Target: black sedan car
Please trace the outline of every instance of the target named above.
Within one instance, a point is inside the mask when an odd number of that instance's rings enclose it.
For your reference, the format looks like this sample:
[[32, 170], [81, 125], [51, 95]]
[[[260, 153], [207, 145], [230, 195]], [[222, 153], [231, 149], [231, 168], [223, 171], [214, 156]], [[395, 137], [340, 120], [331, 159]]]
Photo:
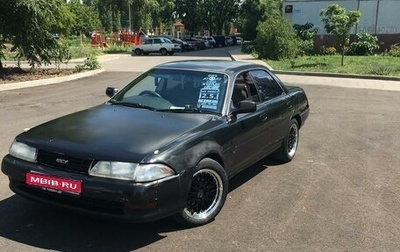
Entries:
[[229, 178], [264, 157], [272, 153], [283, 162], [291, 161], [295, 155], [299, 141], [299, 128], [304, 125], [309, 113], [309, 104], [305, 93], [300, 87], [287, 87], [273, 74], [262, 65], [231, 61], [177, 61], [160, 65], [142, 74], [118, 92], [115, 88], [107, 88], [106, 93], [112, 98], [103, 104], [50, 121], [25, 131], [16, 137], [2, 163], [2, 172], [9, 177], [10, 187], [15, 193], [30, 199], [88, 213], [138, 222], [149, 221], [171, 216], [184, 225], [191, 226], [203, 225], [213, 220], [223, 207], [228, 191]]

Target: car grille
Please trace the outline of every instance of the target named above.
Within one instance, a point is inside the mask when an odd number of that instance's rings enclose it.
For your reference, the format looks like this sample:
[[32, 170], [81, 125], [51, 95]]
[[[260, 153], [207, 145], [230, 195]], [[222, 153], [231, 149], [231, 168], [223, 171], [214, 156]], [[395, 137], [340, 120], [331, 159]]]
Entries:
[[37, 157], [37, 162], [48, 166], [62, 170], [81, 173], [82, 174], [88, 174], [88, 171], [94, 160], [90, 159], [86, 159], [68, 156], [62, 154], [49, 152], [41, 150], [39, 150]]

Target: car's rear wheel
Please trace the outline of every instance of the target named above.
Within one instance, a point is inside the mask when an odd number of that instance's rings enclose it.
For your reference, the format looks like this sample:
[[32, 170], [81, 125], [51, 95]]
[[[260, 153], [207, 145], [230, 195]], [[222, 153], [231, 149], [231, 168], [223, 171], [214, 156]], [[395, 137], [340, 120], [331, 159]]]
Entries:
[[275, 153], [275, 157], [281, 161], [284, 162], [290, 162], [294, 157], [297, 151], [297, 149], [299, 141], [299, 127], [298, 123], [296, 119], [292, 119], [290, 123], [290, 126], [286, 136], [285, 137], [281, 146]]
[[166, 54], [167, 56], [167, 50], [165, 48], [161, 48], [160, 51], [161, 55], [165, 56]]
[[135, 55], [139, 56], [140, 54], [141, 56], [142, 52], [140, 49], [135, 49], [134, 53], [135, 51]]
[[200, 161], [193, 176], [185, 208], [181, 212], [174, 216], [177, 221], [183, 225], [191, 227], [203, 225], [213, 220], [222, 208], [225, 202], [228, 190], [228, 179], [225, 171], [219, 163], [209, 158], [206, 158]]

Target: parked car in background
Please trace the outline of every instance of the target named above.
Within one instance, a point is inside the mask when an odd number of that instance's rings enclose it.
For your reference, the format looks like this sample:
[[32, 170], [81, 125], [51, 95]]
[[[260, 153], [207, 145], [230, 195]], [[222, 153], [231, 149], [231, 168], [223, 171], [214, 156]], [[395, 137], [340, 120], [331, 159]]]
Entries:
[[190, 51], [191, 49], [189, 43], [180, 39], [174, 38], [172, 38], [171, 41], [176, 44], [179, 44], [182, 49], [183, 53], [185, 51]]
[[172, 55], [176, 52], [180, 52], [182, 49], [179, 45], [172, 43], [172, 41], [167, 38], [161, 37], [151, 37], [146, 39], [142, 45], [135, 45], [132, 49], [131, 55], [147, 55], [151, 53], [161, 53], [161, 55]]
[[195, 50], [201, 50], [199, 49], [203, 50], [206, 49], [206, 45], [205, 45], [204, 41], [196, 39], [196, 38], [191, 37], [189, 38], [182, 38], [182, 40], [187, 42], [190, 44], [194, 51]]
[[209, 42], [210, 48], [212, 48], [216, 47], [216, 43], [215, 39], [211, 36], [207, 36], [203, 37], [205, 39]]
[[202, 37], [193, 37], [196, 39], [204, 42], [205, 46], [207, 49], [210, 48], [210, 44], [209, 41]]
[[226, 45], [229, 46], [233, 46], [234, 45], [234, 41], [232, 37], [228, 36], [225, 37]]
[[218, 47], [218, 48], [227, 46], [225, 36], [219, 35], [221, 36], [213, 36], [213, 37], [216, 42], [216, 47]]
[[243, 44], [243, 38], [241, 37], [236, 37], [236, 44], [241, 45]]
[[[15, 138], [1, 164], [2, 171], [9, 179], [9, 187], [17, 194], [32, 200], [94, 215], [136, 222], [152, 221], [170, 216], [185, 226], [198, 226], [211, 222], [223, 208], [229, 189], [229, 179], [266, 156], [273, 153], [281, 163], [290, 162], [295, 156], [299, 143], [299, 133], [309, 114], [309, 105], [306, 94], [301, 87], [286, 86], [264, 66], [245, 62], [205, 60], [201, 61], [176, 61], [157, 66], [142, 74], [119, 91], [114, 88], [107, 88], [106, 93], [111, 99], [94, 107], [61, 117], [24, 131]], [[252, 204], [251, 200], [241, 204]]]

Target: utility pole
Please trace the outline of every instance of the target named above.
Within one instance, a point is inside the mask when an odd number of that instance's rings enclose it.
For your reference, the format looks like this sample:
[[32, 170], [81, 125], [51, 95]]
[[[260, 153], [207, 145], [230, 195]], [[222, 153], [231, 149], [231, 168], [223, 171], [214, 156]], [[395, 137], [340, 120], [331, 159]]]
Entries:
[[131, 1], [128, 1], [128, 8], [129, 22], [129, 32], [133, 31], [132, 30], [131, 23]]

